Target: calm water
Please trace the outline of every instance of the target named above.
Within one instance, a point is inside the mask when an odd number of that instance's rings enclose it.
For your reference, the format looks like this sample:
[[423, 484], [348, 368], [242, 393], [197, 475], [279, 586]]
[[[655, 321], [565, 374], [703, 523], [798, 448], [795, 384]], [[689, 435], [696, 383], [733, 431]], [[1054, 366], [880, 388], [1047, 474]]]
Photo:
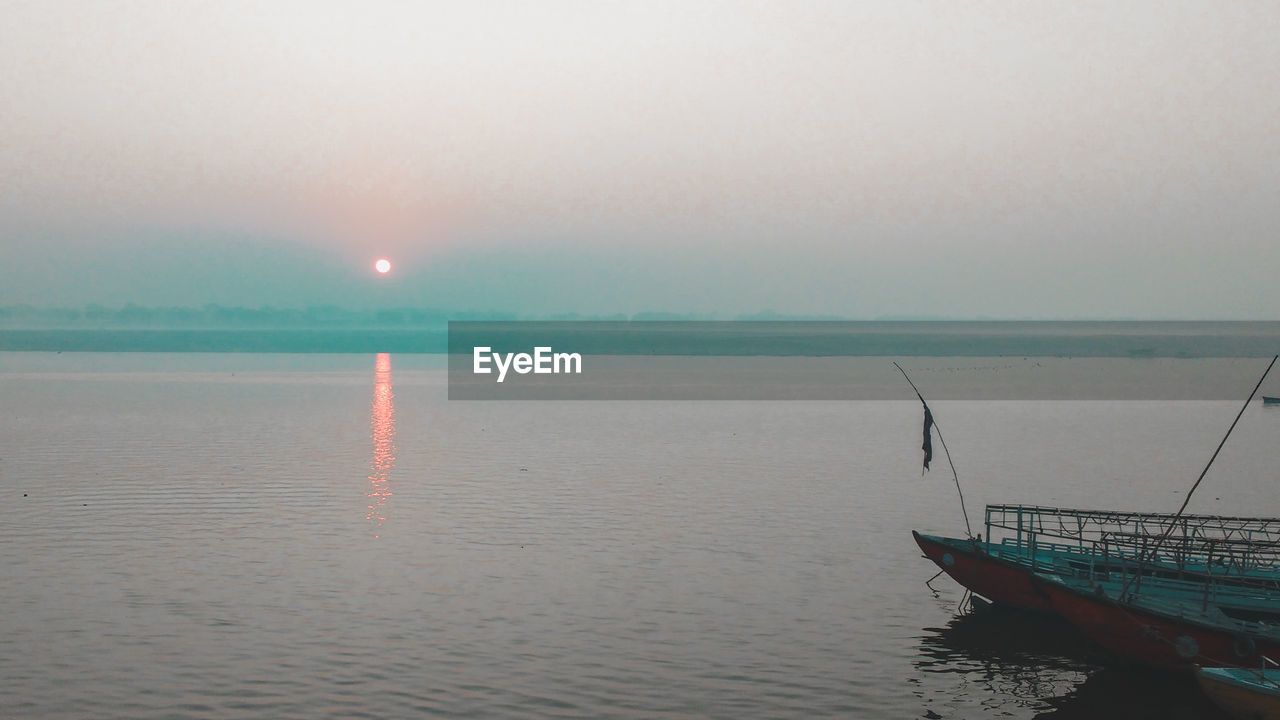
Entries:
[[[957, 617], [960, 589], [944, 578], [924, 586], [936, 569], [913, 546], [910, 529], [959, 534], [964, 526], [945, 464], [920, 477], [920, 408], [913, 402], [449, 403], [443, 371], [423, 356], [337, 356], [0, 354], [0, 716], [21, 718], [296, 717], [762, 717], [969, 718], [1094, 717], [1125, 708], [1129, 717], [1201, 716], [1200, 698], [1166, 677], [1107, 667], [1066, 628], [1020, 616]], [[935, 403], [935, 414], [959, 469], [975, 524], [986, 501], [1174, 510], [1235, 414], [1237, 402], [953, 402]], [[1196, 511], [1280, 515], [1274, 459], [1280, 409], [1251, 407], [1192, 505]]]

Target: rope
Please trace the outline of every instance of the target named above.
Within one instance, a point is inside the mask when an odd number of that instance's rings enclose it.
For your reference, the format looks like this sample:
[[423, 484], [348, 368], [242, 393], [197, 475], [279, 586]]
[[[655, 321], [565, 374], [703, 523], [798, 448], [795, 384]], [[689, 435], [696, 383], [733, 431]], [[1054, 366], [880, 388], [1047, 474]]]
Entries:
[[[1222, 439], [1208, 462], [1197, 479], [1188, 492], [1182, 504], [1163, 533], [1157, 538], [1150, 551], [1150, 560], [1154, 561], [1157, 557], [1156, 553], [1165, 540], [1171, 535], [1176, 525], [1189, 503], [1194, 493], [1199, 486], [1227, 440], [1277, 360], [1280, 355], [1275, 355], [1271, 361], [1238, 413], [1235, 419]], [[1140, 568], [1145, 564], [1145, 554], [1139, 558]], [[1122, 598], [1128, 588], [1127, 580], [1121, 594]]]

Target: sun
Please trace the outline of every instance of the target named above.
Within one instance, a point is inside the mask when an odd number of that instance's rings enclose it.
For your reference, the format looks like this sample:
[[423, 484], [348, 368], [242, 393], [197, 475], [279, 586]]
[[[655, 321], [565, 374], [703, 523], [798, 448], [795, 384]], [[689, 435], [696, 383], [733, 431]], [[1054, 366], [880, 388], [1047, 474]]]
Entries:
[[392, 266], [390, 261], [386, 258], [379, 258], [374, 264], [375, 270], [380, 274], [388, 274]]

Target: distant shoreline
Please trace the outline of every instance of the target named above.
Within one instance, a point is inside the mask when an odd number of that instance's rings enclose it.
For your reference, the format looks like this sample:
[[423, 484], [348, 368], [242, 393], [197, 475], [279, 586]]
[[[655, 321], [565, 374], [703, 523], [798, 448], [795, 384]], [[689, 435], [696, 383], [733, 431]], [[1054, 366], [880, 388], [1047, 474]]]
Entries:
[[[1280, 351], [1280, 322], [1088, 322], [896, 321], [762, 322], [728, 321], [720, 322], [606, 323], [499, 323], [502, 332], [545, 340], [547, 332], [580, 340], [579, 350], [608, 355], [841, 356], [1210, 358], [1221, 357], [1269, 357]], [[145, 329], [0, 329], [0, 351], [64, 352], [366, 353], [441, 354], [449, 352], [449, 336], [445, 325], [419, 328]], [[484, 327], [486, 323], [467, 323], [468, 328]], [[597, 332], [602, 326], [614, 332]]]
[[187, 330], [141, 329], [68, 330], [25, 330], [0, 330], [0, 351], [67, 352], [157, 352], [272, 353], [355, 353], [388, 352], [418, 354], [444, 354], [447, 350], [447, 333], [443, 330], [311, 330], [305, 329], [255, 330], [205, 329]]

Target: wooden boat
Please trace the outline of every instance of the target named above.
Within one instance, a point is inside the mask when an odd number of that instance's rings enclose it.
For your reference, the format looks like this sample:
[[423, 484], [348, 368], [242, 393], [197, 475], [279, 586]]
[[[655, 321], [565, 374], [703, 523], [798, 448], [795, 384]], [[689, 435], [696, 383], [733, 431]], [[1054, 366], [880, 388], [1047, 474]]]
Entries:
[[1207, 696], [1219, 706], [1235, 717], [1252, 720], [1280, 720], [1280, 670], [1272, 669], [1261, 670], [1255, 669], [1211, 667], [1196, 667], [1197, 681]]
[[[1250, 596], [1261, 590], [1280, 591], [1280, 519], [1099, 511], [1015, 505], [987, 505], [985, 526], [986, 538], [951, 538], [912, 532], [923, 553], [963, 587], [994, 602], [1029, 610], [1052, 611], [1052, 605], [1031, 578], [1035, 572], [1117, 583], [1134, 574], [1147, 578], [1149, 589], [1158, 583], [1170, 593], [1190, 591], [1178, 584], [1202, 584], [1214, 594]], [[1150, 550], [1165, 533], [1157, 553]]]
[[913, 536], [925, 555], [957, 582], [972, 592], [995, 602], [1017, 608], [1052, 613], [1052, 607], [1045, 595], [1038, 590], [1032, 579], [1032, 564], [1017, 563], [988, 552], [980, 541], [925, 535], [913, 530]]
[[[912, 534], [928, 558], [968, 589], [996, 601], [1031, 609], [1048, 609], [1068, 620], [1094, 641], [1122, 657], [1156, 667], [1183, 668], [1196, 664], [1229, 667], [1262, 667], [1268, 656], [1280, 657], [1280, 519], [1185, 515], [1184, 510], [1228, 436], [1230, 428], [1176, 514], [1172, 515], [1015, 506], [987, 506], [986, 541], [981, 535], [960, 539]], [[931, 455], [930, 429], [934, 422], [925, 403], [924, 438], [925, 468]], [[1276, 355], [1236, 417], [1235, 426], [1280, 355]], [[1006, 520], [1012, 508], [1017, 524]], [[993, 523], [993, 511], [1001, 513], [1001, 520]], [[1003, 537], [992, 539], [997, 528]]]
[[[1152, 593], [1122, 598], [1114, 597], [1099, 585], [1082, 580], [1050, 575], [1036, 575], [1037, 585], [1047, 596], [1054, 611], [1074, 625], [1095, 642], [1120, 657], [1148, 665], [1165, 668], [1187, 668], [1194, 664], [1228, 667], [1260, 667], [1267, 657], [1280, 657], [1280, 626], [1266, 622], [1232, 617], [1215, 605], [1165, 597]], [[1267, 619], [1280, 620], [1280, 612], [1273, 612]]]

